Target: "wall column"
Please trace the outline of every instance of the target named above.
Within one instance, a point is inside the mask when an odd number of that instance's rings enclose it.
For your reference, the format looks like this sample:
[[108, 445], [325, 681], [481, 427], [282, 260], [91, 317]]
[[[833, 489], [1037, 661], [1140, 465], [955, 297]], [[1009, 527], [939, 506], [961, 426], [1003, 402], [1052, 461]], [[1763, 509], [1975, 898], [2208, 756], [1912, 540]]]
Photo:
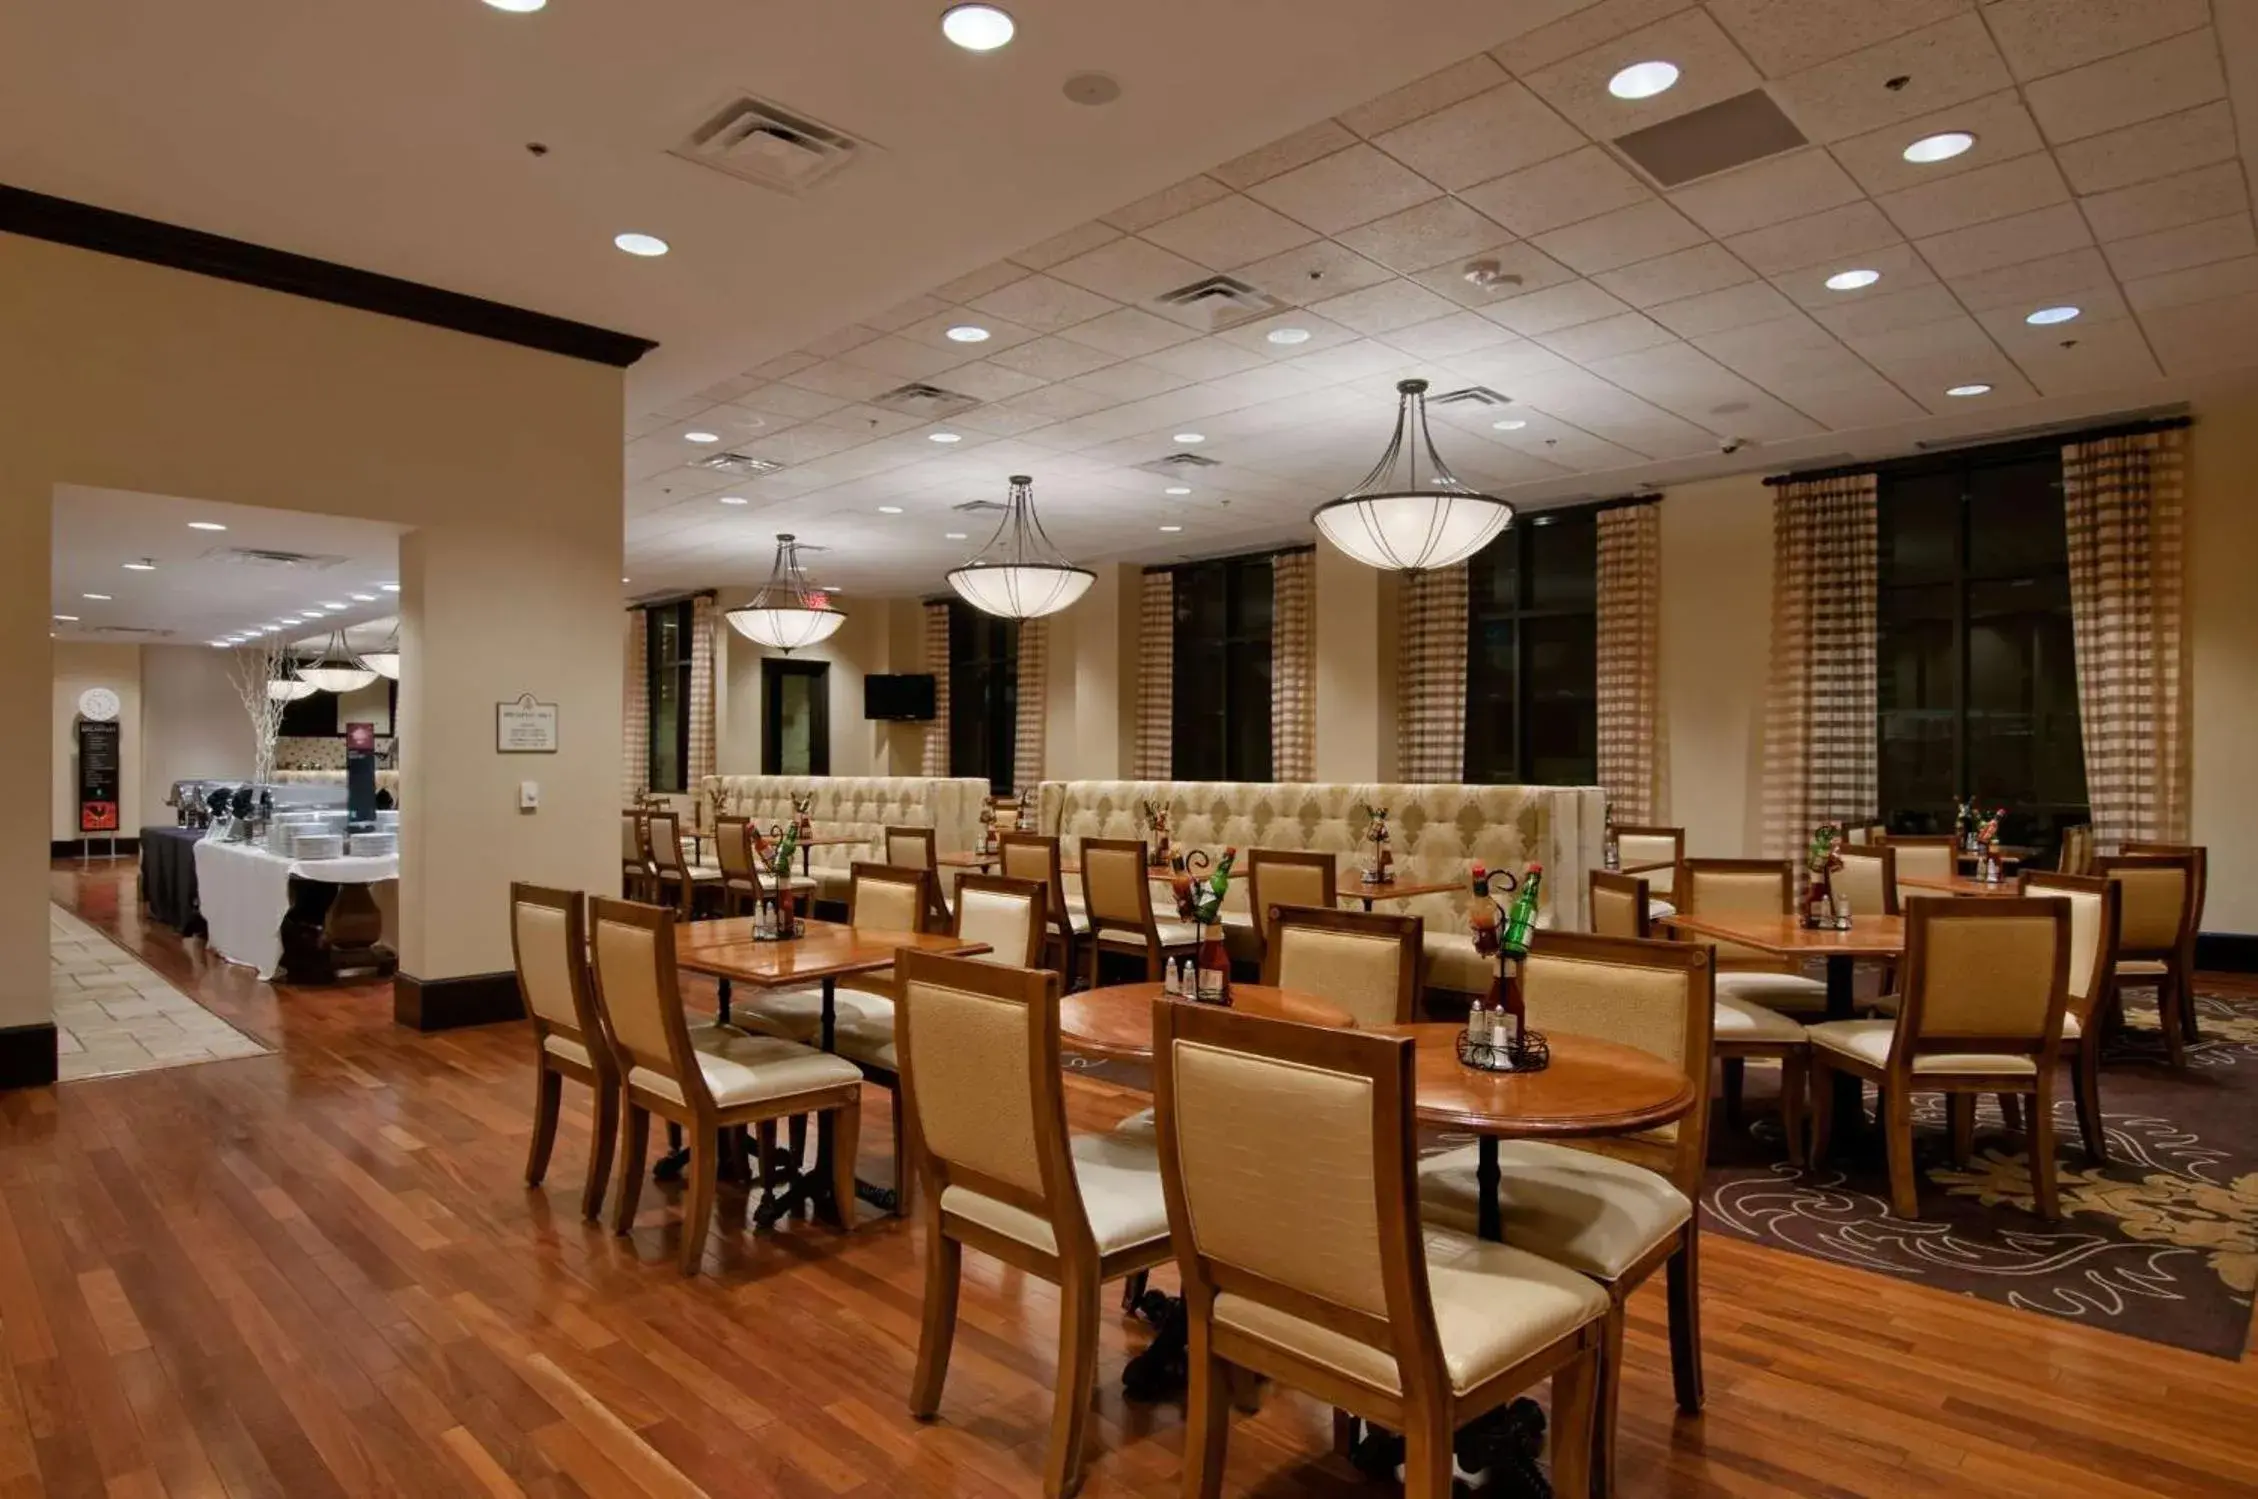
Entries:
[[[19, 718], [15, 732], [0, 735], [0, 784], [37, 791], [37, 805], [44, 809], [52, 779], [53, 736], [49, 722], [54, 685], [49, 601], [51, 596], [51, 486], [41, 477], [48, 471], [37, 456], [7, 438], [5, 419], [0, 417], [0, 699], [10, 703]], [[0, 1089], [54, 1081], [57, 1056], [50, 990], [48, 912], [49, 818], [45, 811], [28, 811], [22, 805], [0, 834]]]
[[[1096, 567], [1097, 580], [1072, 610], [1071, 654], [1073, 677], [1071, 729], [1066, 758], [1048, 771], [1053, 779], [1114, 779], [1127, 777], [1134, 760], [1140, 591], [1143, 568], [1133, 564], [1109, 564]], [[1055, 640], [1052, 647], [1054, 661], [1070, 653]]]
[[1315, 697], [1316, 717], [1314, 779], [1326, 783], [1389, 783], [1398, 775], [1397, 706], [1400, 575], [1366, 566], [1320, 537], [1316, 544], [1314, 570]]

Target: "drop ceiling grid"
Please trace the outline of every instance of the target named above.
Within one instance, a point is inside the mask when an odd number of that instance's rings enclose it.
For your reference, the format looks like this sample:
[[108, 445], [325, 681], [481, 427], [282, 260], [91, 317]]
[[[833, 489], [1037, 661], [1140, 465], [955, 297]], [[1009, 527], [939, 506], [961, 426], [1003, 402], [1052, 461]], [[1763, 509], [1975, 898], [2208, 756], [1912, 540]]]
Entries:
[[[838, 532], [844, 572], [884, 559], [922, 587], [985, 534], [947, 506], [1001, 495], [1007, 474], [1032, 471], [1050, 530], [1071, 551], [1141, 557], [1194, 544], [1199, 530], [1302, 534], [1310, 507], [1362, 473], [1386, 437], [1398, 377], [1502, 391], [1521, 430], [1438, 411], [1447, 456], [1468, 480], [1503, 489], [1623, 469], [1698, 456], [1729, 436], [1769, 442], [1966, 412], [1946, 386], [1985, 380], [1996, 406], [2251, 361], [2205, 337], [2204, 304], [2237, 310], [2221, 327], [2247, 331], [2258, 256], [2214, 29], [2202, 0], [1934, 0], [1878, 7], [1865, 0], [1607, 0], [851, 325], [636, 425], [628, 445], [632, 560], [660, 536], [751, 537], [729, 552], [764, 558], [774, 524]], [[1670, 120], [1760, 79], [1813, 145], [1664, 191], [1600, 138]], [[1283, 307], [1214, 331], [1203, 313], [1155, 298], [1213, 274], [1238, 278]], [[932, 426], [870, 402], [911, 379], [962, 392], [980, 404]], [[1646, 102], [1609, 99], [1606, 78], [1648, 56], [1685, 64], [1681, 85]], [[1141, 468], [1196, 428], [1221, 466], [1190, 477], [1188, 498]], [[1979, 141], [1964, 157], [1918, 170], [1897, 159], [1905, 142], [1965, 123]], [[734, 480], [684, 465], [723, 450], [787, 463], [782, 473]], [[2057, 330], [2025, 328], [2021, 314], [2055, 299], [2078, 300], [2086, 316]], [[1474, 259], [1494, 259], [1520, 286], [1485, 292], [1461, 275]], [[1824, 276], [1857, 265], [1883, 272], [1868, 291], [1828, 292]], [[946, 330], [969, 322], [993, 336], [958, 344]], [[1265, 335], [1289, 326], [1311, 336], [1280, 346]]]

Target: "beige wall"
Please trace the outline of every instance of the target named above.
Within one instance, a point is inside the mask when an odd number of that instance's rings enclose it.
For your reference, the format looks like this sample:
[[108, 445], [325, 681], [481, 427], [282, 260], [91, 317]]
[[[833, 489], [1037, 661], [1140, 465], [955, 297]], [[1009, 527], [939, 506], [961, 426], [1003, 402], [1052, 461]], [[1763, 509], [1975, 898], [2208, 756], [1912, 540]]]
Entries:
[[[0, 689], [19, 700], [51, 681], [48, 623], [49, 513], [56, 484], [77, 483], [403, 524], [402, 873], [400, 920], [403, 972], [424, 979], [495, 973], [511, 966], [503, 903], [510, 878], [603, 889], [616, 880], [614, 823], [620, 771], [619, 617], [622, 378], [617, 369], [35, 240], [0, 235]], [[46, 847], [25, 833], [0, 838], [0, 1026], [46, 1021]], [[560, 708], [560, 753], [536, 757], [496, 754], [493, 706], [525, 691]], [[0, 780], [50, 782], [55, 752], [49, 737], [0, 736]], [[541, 782], [542, 810], [518, 812], [519, 780]]]
[[1660, 507], [1661, 581], [1659, 644], [1660, 714], [1657, 751], [1661, 785], [1658, 822], [1686, 827], [1688, 852], [1709, 857], [1754, 857], [1761, 852], [1762, 715], [1768, 662], [1771, 552], [1771, 493], [1755, 474], [1702, 483], [1671, 491]]
[[[893, 658], [893, 617], [898, 610], [916, 611], [914, 600], [859, 599], [846, 603], [847, 620], [833, 636], [819, 645], [792, 653], [794, 659], [827, 662], [831, 774], [842, 776], [892, 775], [894, 741], [908, 741], [913, 754], [925, 731], [920, 725], [876, 723], [864, 718], [864, 676], [924, 669], [922, 663], [900, 663]], [[718, 715], [717, 769], [724, 774], [761, 774], [762, 660], [782, 654], [768, 651], [724, 624], [726, 660], [725, 683]], [[719, 602], [725, 608], [750, 596], [750, 590], [724, 591]]]
[[2204, 930], [2258, 935], [2258, 800], [2251, 792], [2258, 767], [2258, 389], [2246, 387], [2196, 406], [2197, 423], [2190, 433], [2188, 607], [2193, 748], [2192, 839], [2209, 848], [2210, 876]]
[[135, 836], [144, 819], [142, 764], [144, 744], [140, 646], [127, 644], [54, 641], [52, 645], [52, 705], [51, 838], [58, 841], [78, 839], [77, 742], [78, 699], [85, 690], [97, 686], [108, 687], [120, 697], [119, 837]]
[[253, 730], [228, 672], [233, 653], [202, 646], [151, 646], [142, 648], [142, 823], [168, 823], [174, 818], [163, 799], [175, 780], [196, 778], [239, 778], [249, 776], [253, 754]]
[[1319, 782], [1390, 782], [1396, 775], [1398, 747], [1397, 696], [1400, 599], [1398, 575], [1367, 567], [1321, 538], [1316, 543], [1313, 569], [1315, 778]]

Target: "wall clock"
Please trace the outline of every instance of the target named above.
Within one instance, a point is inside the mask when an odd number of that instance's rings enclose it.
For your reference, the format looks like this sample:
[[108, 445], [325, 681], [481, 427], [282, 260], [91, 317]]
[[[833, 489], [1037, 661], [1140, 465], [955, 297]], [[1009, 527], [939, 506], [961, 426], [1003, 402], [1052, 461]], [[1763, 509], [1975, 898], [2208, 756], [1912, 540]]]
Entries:
[[116, 719], [121, 711], [121, 701], [116, 692], [107, 687], [95, 686], [82, 692], [78, 700], [79, 715], [89, 720], [105, 722]]

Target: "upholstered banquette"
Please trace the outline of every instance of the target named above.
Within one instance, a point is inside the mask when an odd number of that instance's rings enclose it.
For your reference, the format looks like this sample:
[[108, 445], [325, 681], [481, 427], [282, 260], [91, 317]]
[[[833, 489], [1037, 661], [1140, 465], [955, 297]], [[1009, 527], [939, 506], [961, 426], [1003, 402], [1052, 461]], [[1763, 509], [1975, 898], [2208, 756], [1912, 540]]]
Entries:
[[[724, 795], [723, 814], [748, 816], [763, 832], [782, 827], [794, 814], [794, 798], [813, 798], [808, 811], [817, 837], [851, 837], [852, 843], [814, 847], [810, 866], [821, 899], [846, 901], [855, 862], [884, 862], [886, 826], [932, 826], [938, 853], [970, 850], [979, 839], [979, 814], [991, 791], [985, 778], [729, 776], [708, 776], [702, 783], [706, 799], [717, 786]], [[704, 827], [710, 806], [698, 823]]]
[[[1222, 783], [1139, 781], [1067, 781], [1042, 784], [1038, 816], [1040, 831], [1060, 837], [1064, 859], [1074, 861], [1083, 837], [1149, 838], [1142, 811], [1147, 804], [1169, 808], [1173, 846], [1215, 854], [1226, 846], [1318, 851], [1336, 856], [1340, 895], [1355, 895], [1364, 856], [1365, 806], [1388, 809], [1394, 864], [1401, 880], [1453, 883], [1452, 892], [1387, 902], [1377, 908], [1425, 918], [1426, 984], [1465, 993], [1486, 992], [1489, 978], [1466, 933], [1467, 879], [1472, 861], [1516, 873], [1531, 861], [1544, 864], [1543, 924], [1566, 930], [1588, 930], [1586, 872], [1602, 860], [1605, 794], [1597, 788], [1454, 784]], [[1260, 954], [1242, 879], [1234, 881], [1224, 912], [1235, 955], [1251, 961]]]

